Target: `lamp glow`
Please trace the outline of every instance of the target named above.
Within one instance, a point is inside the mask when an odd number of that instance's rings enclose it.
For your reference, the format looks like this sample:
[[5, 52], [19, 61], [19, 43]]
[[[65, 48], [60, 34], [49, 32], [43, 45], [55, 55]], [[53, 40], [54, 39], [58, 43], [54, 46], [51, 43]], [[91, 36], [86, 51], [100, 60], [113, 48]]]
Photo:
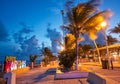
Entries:
[[107, 25], [107, 21], [106, 23], [105, 21], [101, 23], [101, 27], [106, 27]]

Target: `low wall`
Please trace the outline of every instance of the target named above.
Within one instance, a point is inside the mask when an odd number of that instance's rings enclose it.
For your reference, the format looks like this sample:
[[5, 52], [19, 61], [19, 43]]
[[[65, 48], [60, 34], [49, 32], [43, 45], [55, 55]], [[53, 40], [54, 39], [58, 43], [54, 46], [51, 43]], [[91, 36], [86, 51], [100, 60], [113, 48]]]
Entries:
[[29, 71], [30, 69], [30, 67], [25, 67], [27, 68], [20, 68], [16, 70], [11, 71], [15, 73], [18, 74], [25, 73]]

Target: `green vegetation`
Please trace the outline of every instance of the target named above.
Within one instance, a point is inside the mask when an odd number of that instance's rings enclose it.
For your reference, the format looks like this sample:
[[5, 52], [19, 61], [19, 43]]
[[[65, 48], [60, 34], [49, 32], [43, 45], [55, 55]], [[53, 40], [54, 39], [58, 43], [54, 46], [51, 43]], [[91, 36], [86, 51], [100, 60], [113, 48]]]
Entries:
[[35, 61], [37, 57], [35, 54], [34, 56], [30, 55], [30, 60], [31, 62], [35, 62]]
[[68, 20], [69, 23], [65, 26], [63, 27], [69, 30], [68, 31], [74, 35], [75, 37], [76, 49], [75, 47], [76, 52], [76, 56], [77, 58], [76, 62], [77, 66], [76, 69], [78, 69], [78, 39], [82, 37], [79, 36], [81, 36], [85, 33], [88, 33], [89, 37], [93, 40], [95, 40], [97, 38], [96, 33], [100, 31], [101, 29], [101, 23], [104, 21], [108, 22], [107, 21], [107, 19], [112, 15], [111, 11], [108, 10], [102, 11], [97, 12], [98, 7], [100, 4], [99, 5], [99, 0], [91, 0], [87, 2], [83, 3], [79, 3], [78, 5], [73, 7], [70, 3], [72, 3], [71, 0], [69, 0], [66, 5], [66, 13]]
[[69, 69], [73, 66], [73, 62], [74, 63], [76, 58], [75, 51], [75, 45], [74, 40], [75, 42], [75, 37], [71, 34], [67, 34], [65, 38], [65, 50], [64, 50], [60, 52], [58, 57], [60, 62], [59, 61], [59, 65], [65, 67], [63, 68]]
[[53, 56], [53, 55], [51, 51], [48, 47], [45, 47], [43, 50], [43, 54], [44, 56], [42, 60], [45, 64], [46, 65], [51, 61], [52, 61], [56, 60], [56, 56]]
[[60, 62], [59, 61], [59, 65], [65, 67], [63, 68], [69, 69], [73, 66], [73, 62], [74, 63], [76, 58], [75, 54], [75, 50], [66, 50], [68, 51], [64, 51], [60, 53], [58, 57]]

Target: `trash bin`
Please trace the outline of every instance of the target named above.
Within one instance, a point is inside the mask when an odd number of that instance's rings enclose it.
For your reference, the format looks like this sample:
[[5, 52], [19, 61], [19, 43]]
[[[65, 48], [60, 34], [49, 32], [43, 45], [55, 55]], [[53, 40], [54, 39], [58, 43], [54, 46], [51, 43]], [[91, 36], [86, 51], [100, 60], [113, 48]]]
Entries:
[[108, 60], [104, 59], [101, 60], [102, 64], [102, 69], [108, 69]]
[[7, 81], [7, 84], [16, 84], [16, 74], [12, 72], [10, 72], [5, 74], [4, 75], [4, 79], [8, 80]]

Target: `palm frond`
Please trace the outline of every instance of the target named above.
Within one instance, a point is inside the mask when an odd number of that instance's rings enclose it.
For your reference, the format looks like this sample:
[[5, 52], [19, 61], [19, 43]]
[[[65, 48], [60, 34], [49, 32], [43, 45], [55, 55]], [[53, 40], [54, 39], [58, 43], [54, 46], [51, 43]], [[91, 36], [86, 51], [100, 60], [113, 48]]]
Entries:
[[[108, 10], [104, 10], [106, 11], [102, 11], [97, 13], [93, 16], [88, 19], [84, 25], [84, 28], [87, 28], [84, 30], [98, 29], [101, 29], [101, 24], [102, 22], [110, 17], [110, 14], [112, 14], [112, 12]], [[109, 14], [108, 16], [106, 15]], [[90, 29], [88, 29], [88, 28], [89, 28]]]
[[116, 28], [110, 29], [110, 33], [120, 33], [120, 24], [119, 22], [118, 26], [114, 27]]

